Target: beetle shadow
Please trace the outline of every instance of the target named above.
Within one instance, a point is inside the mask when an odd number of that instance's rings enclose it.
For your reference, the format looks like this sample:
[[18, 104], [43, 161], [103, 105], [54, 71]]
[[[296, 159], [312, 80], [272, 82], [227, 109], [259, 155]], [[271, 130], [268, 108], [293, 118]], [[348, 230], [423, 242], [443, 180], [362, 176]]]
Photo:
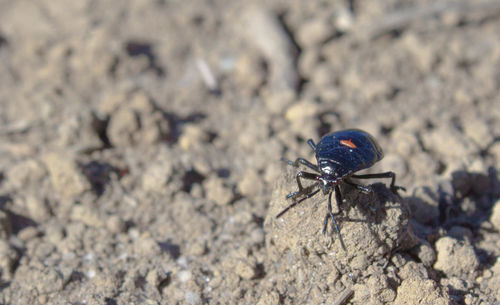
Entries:
[[[425, 187], [404, 198], [409, 203], [410, 211], [413, 215], [410, 225], [421, 243], [428, 243], [433, 245], [438, 238], [447, 236], [464, 243], [468, 243], [472, 246], [479, 261], [478, 272], [491, 268], [497, 260], [495, 253], [488, 249], [488, 242], [492, 248], [496, 246], [488, 235], [500, 233], [491, 222], [491, 218], [495, 204], [499, 205], [500, 193], [500, 184], [498, 170], [490, 166], [486, 172], [479, 172], [458, 170], [451, 173], [451, 179], [437, 185]], [[469, 292], [449, 286], [450, 293], [460, 300]], [[409, 253], [418, 261], [418, 257], [410, 249]], [[441, 273], [442, 278], [447, 276]]]
[[[402, 203], [400, 206], [392, 206], [389, 204], [401, 201], [401, 198], [399, 194], [394, 194], [384, 183], [378, 182], [373, 184], [367, 184], [374, 190], [370, 193], [364, 193], [351, 186], [346, 184], [342, 185], [341, 189], [344, 200], [341, 213], [338, 217], [339, 221], [358, 222], [380, 224], [387, 218], [387, 210], [397, 208], [402, 208], [406, 209]], [[350, 209], [356, 207], [362, 216], [359, 218], [353, 218], [348, 216]]]

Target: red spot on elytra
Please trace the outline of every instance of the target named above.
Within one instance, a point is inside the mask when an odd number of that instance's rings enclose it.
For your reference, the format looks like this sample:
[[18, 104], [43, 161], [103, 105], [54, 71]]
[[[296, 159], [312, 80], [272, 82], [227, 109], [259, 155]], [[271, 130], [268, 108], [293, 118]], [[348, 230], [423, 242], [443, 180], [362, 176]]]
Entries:
[[340, 140], [340, 144], [354, 149], [358, 147], [351, 141], [351, 139], [347, 140]]

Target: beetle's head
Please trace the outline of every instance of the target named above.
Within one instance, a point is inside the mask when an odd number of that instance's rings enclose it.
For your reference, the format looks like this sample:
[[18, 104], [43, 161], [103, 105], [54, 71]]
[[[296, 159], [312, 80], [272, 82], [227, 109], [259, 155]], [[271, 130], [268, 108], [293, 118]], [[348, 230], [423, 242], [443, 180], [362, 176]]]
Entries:
[[324, 194], [327, 194], [331, 192], [335, 187], [338, 183], [338, 179], [332, 175], [327, 174], [323, 173], [319, 178], [318, 176], [318, 181], [320, 182], [320, 186], [323, 191]]

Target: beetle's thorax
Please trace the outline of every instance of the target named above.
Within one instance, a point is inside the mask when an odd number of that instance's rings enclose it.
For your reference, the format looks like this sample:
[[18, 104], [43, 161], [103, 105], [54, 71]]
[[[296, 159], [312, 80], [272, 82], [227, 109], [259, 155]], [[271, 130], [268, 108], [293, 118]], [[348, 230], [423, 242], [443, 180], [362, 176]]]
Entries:
[[329, 180], [333, 180], [338, 178], [338, 164], [335, 163], [330, 160], [318, 160], [318, 166], [323, 178], [328, 178]]

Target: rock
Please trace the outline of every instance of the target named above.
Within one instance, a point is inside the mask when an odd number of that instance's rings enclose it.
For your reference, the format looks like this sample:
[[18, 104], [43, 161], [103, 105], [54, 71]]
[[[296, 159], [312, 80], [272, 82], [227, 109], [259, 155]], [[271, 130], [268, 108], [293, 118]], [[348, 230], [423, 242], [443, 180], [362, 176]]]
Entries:
[[24, 203], [28, 212], [30, 218], [34, 220], [35, 222], [39, 222], [42, 223], [49, 219], [50, 215], [50, 211], [45, 201], [42, 199], [34, 195], [28, 195], [25, 199], [25, 203]]
[[435, 245], [437, 253], [437, 260], [433, 267], [436, 269], [442, 271], [449, 276], [468, 277], [472, 276], [472, 273], [476, 270], [479, 265], [479, 261], [475, 253], [473, 246], [466, 242], [462, 242], [450, 237], [445, 236], [438, 240]]
[[473, 140], [477, 145], [481, 149], [485, 149], [494, 141], [494, 137], [492, 132], [488, 126], [486, 121], [485, 121], [477, 117], [474, 117], [463, 120], [463, 128], [466, 136]]
[[[266, 241], [270, 261], [283, 261], [288, 259], [284, 257], [290, 252], [288, 264], [292, 265], [298, 260], [314, 261], [318, 258], [315, 253], [323, 253], [329, 257], [329, 261], [333, 262], [330, 268], [336, 267], [343, 272], [358, 270], [363, 270], [373, 262], [381, 259], [407, 237], [408, 209], [399, 197], [395, 195], [382, 184], [376, 184], [372, 185], [374, 192], [370, 194], [364, 194], [346, 185], [342, 186], [345, 201], [342, 207], [343, 211], [337, 219], [346, 249], [344, 250], [336, 232], [333, 228], [330, 220], [326, 235], [321, 234], [323, 227], [323, 221], [327, 212], [326, 196], [319, 194], [294, 207], [277, 219], [277, 215], [292, 202], [285, 199], [285, 195], [297, 189], [294, 171], [290, 169], [284, 176], [279, 177], [273, 193], [268, 214], [265, 221]], [[333, 203], [333, 213], [337, 210], [334, 198]], [[348, 221], [354, 218], [358, 221]], [[324, 272], [328, 272], [326, 265]]]
[[450, 299], [445, 289], [440, 288], [433, 280], [428, 280], [415, 277], [411, 277], [403, 281], [397, 290], [397, 296], [394, 303], [395, 305], [418, 304], [423, 304], [446, 305], [450, 304]]
[[417, 263], [413, 261], [408, 261], [404, 266], [399, 269], [398, 273], [398, 277], [404, 280], [412, 278], [427, 279], [428, 279], [429, 276], [427, 270], [423, 264]]
[[500, 231], [500, 200], [498, 200], [494, 203], [490, 219], [490, 220], [493, 225], [496, 229]]
[[234, 197], [233, 192], [231, 188], [224, 179], [215, 176], [211, 176], [203, 182], [203, 186], [205, 190], [207, 199], [208, 199], [214, 202], [218, 205], [225, 205], [229, 204]]
[[138, 255], [143, 256], [157, 256], [161, 254], [161, 248], [160, 246], [147, 231], [136, 238], [134, 242], [134, 249]]
[[293, 90], [286, 90], [282, 91], [276, 92], [271, 92], [266, 96], [264, 98], [267, 106], [271, 113], [275, 114], [279, 114], [283, 113], [288, 106], [295, 100], [295, 94]]
[[89, 152], [103, 147], [104, 145], [100, 138], [101, 133], [104, 133], [105, 128], [105, 124], [103, 120], [99, 120], [93, 113], [85, 109], [81, 109], [80, 111], [66, 118], [58, 128], [58, 145], [61, 147], [70, 147], [76, 151], [81, 152]]
[[70, 217], [73, 221], [80, 221], [88, 226], [93, 227], [99, 227], [103, 226], [103, 222], [100, 218], [98, 211], [93, 208], [86, 205], [75, 205], [72, 209]]
[[436, 254], [434, 250], [428, 242], [424, 241], [416, 247], [412, 249], [412, 252], [415, 253], [420, 260], [426, 267], [430, 267], [435, 263], [436, 259]]
[[111, 115], [107, 130], [108, 137], [112, 145], [119, 147], [128, 147], [138, 145], [150, 145], [156, 143], [170, 134], [170, 128], [168, 122], [164, 117], [162, 112], [156, 109], [151, 99], [142, 90], [119, 96], [125, 100], [117, 102], [118, 107]]
[[18, 258], [17, 252], [9, 244], [6, 240], [0, 238], [0, 279], [5, 282], [9, 282], [12, 278], [15, 264]]
[[250, 196], [255, 196], [261, 193], [263, 189], [263, 185], [262, 178], [255, 170], [248, 169], [245, 173], [243, 177], [238, 184], [238, 188], [240, 192], [242, 195], [252, 197]]
[[10, 236], [12, 233], [12, 224], [9, 217], [8, 213], [7, 213], [2, 210], [0, 210], [0, 239], [3, 239], [7, 240]]
[[200, 146], [204, 143], [208, 141], [209, 138], [208, 135], [199, 125], [189, 124], [184, 127], [184, 129], [179, 139], [179, 144], [181, 148], [185, 151], [189, 151], [192, 147], [196, 146]]
[[258, 305], [276, 305], [280, 304], [280, 295], [278, 292], [274, 291], [266, 291], [264, 290], [257, 304]]
[[53, 188], [58, 193], [65, 198], [71, 198], [82, 194], [83, 192], [92, 189], [89, 183], [78, 167], [72, 155], [64, 152], [52, 152], [46, 154], [43, 159], [49, 172]]
[[285, 118], [291, 123], [291, 127], [292, 131], [298, 134], [304, 138], [309, 138], [316, 133], [316, 128], [318, 124], [319, 124], [315, 118], [320, 110], [319, 105], [311, 101], [307, 100], [303, 100], [295, 103], [288, 107], [285, 113]]
[[329, 22], [327, 18], [323, 18], [313, 18], [303, 23], [298, 30], [297, 36], [297, 40], [300, 45], [306, 49], [313, 46], [317, 45], [326, 40], [330, 37], [334, 35], [335, 32], [332, 26]]
[[110, 232], [115, 233], [120, 233], [125, 232], [126, 228], [126, 224], [124, 220], [118, 215], [111, 215], [107, 218], [106, 222], [106, 226]]
[[8, 170], [6, 174], [7, 182], [8, 186], [13, 188], [20, 189], [25, 189], [33, 185], [38, 185], [43, 178], [47, 174], [43, 166], [38, 160], [34, 159], [28, 159], [12, 165]]

